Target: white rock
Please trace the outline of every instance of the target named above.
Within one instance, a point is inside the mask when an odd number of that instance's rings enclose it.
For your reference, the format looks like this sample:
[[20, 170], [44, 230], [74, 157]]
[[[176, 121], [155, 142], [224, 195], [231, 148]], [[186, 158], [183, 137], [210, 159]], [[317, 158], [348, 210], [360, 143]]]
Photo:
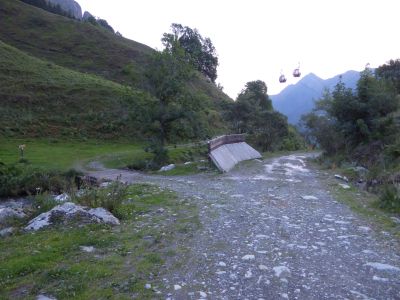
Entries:
[[200, 297], [204, 299], [205, 298], [207, 298], [207, 293], [203, 292], [204, 291], [199, 291]]
[[278, 277], [285, 277], [290, 275], [290, 269], [288, 267], [284, 266], [275, 266], [277, 267], [273, 267], [273, 271], [275, 272], [275, 276]]
[[189, 165], [193, 163], [189, 161], [187, 162], [185, 162], [184, 165]]
[[218, 265], [222, 267], [226, 267], [226, 263], [221, 261], [221, 262], [218, 263]]
[[80, 246], [80, 248], [82, 251], [90, 253], [94, 251], [96, 249], [92, 246]]
[[169, 171], [175, 168], [176, 167], [175, 164], [169, 164], [171, 165], [164, 166], [158, 171], [161, 172]]
[[182, 287], [179, 285], [175, 284], [174, 287], [175, 292], [176, 291], [181, 289]]
[[147, 284], [149, 283], [145, 284], [145, 289], [151, 289], [151, 284]]
[[0, 208], [0, 222], [1, 222], [8, 218], [24, 218], [26, 215], [22, 210], [21, 208], [13, 208], [3, 207], [5, 208]]
[[344, 189], [350, 189], [351, 188], [350, 185], [346, 184], [339, 183], [339, 186]]
[[254, 260], [255, 258], [255, 256], [253, 255], [246, 255], [242, 257], [242, 260]]
[[253, 275], [251, 270], [249, 270], [251, 269], [247, 270], [245, 274], [245, 278], [247, 278], [247, 279], [252, 277], [252, 275]]
[[400, 272], [400, 268], [387, 264], [380, 263], [374, 262], [371, 262], [367, 263], [363, 266], [369, 266], [375, 269], [382, 271], [395, 271]]
[[344, 181], [347, 182], [349, 181], [347, 177], [346, 176], [342, 176], [338, 174], [335, 174], [334, 177], [336, 178]]
[[13, 227], [7, 227], [9, 228], [5, 228], [1, 230], [0, 231], [0, 237], [4, 237], [12, 235], [15, 230], [15, 228]]
[[259, 269], [263, 271], [268, 270], [268, 267], [264, 265], [259, 265], [259, 267], [258, 265]]
[[304, 200], [318, 200], [318, 198], [314, 196], [310, 195], [307, 195], [300, 197]]
[[63, 194], [58, 195], [54, 197], [54, 200], [59, 203], [63, 203], [69, 201], [70, 201], [70, 197], [67, 193], [63, 193]]
[[390, 280], [387, 278], [382, 278], [374, 275], [373, 278], [374, 281], [387, 282]]
[[49, 211], [41, 214], [35, 218], [34, 217], [24, 229], [29, 231], [33, 230], [35, 231], [47, 226], [52, 225], [50, 221], [53, 215], [58, 219], [62, 219], [66, 221], [73, 218], [78, 215], [81, 219], [86, 217], [86, 222], [99, 223], [104, 223], [112, 225], [119, 225], [120, 223], [118, 219], [109, 212], [103, 208], [99, 208], [91, 209], [83, 206], [77, 205], [71, 202], [66, 202], [66, 203], [59, 205], [55, 207]]
[[102, 182], [99, 186], [99, 187], [104, 188], [109, 187], [107, 186], [111, 185], [112, 182], [108, 181], [104, 182]]
[[50, 296], [42, 295], [38, 295], [36, 299], [37, 300], [56, 300], [56, 298]]

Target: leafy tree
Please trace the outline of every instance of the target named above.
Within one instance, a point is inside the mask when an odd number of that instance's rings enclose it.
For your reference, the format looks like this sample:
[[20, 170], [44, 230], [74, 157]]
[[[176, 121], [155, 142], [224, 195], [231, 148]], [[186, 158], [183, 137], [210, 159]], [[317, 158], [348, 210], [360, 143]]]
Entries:
[[152, 142], [151, 149], [155, 156], [155, 168], [168, 161], [168, 155], [165, 149], [165, 145], [167, 141], [172, 141], [205, 137], [206, 126], [201, 115], [203, 107], [202, 102], [196, 95], [191, 94], [186, 86], [194, 71], [191, 65], [184, 61], [185, 54], [184, 50], [177, 47], [174, 52], [164, 51], [155, 53], [146, 75], [151, 84], [152, 92], [155, 98], [154, 102], [149, 103], [149, 121], [151, 125], [149, 132], [152, 136]]
[[185, 60], [191, 64], [196, 69], [202, 73], [214, 83], [217, 77], [217, 73], [218, 59], [215, 48], [209, 38], [203, 38], [197, 30], [189, 27], [174, 23], [171, 26], [172, 33], [164, 33], [162, 40], [165, 50], [171, 53], [184, 49], [185, 55]]
[[346, 88], [341, 80], [330, 94], [329, 90], [321, 100], [317, 101], [316, 106], [313, 112], [307, 115], [303, 116], [302, 120], [307, 130], [308, 135], [312, 137], [325, 151], [327, 154], [332, 155], [343, 151], [350, 156], [359, 150], [358, 149], [371, 147], [371, 151], [382, 151], [386, 145], [392, 143], [399, 130], [394, 121], [392, 113], [398, 109], [399, 104], [399, 100], [396, 96], [396, 92], [391, 83], [381, 78], [374, 76], [371, 70], [367, 69], [362, 72], [358, 82], [356, 91]]
[[396, 89], [398, 94], [400, 94], [400, 59], [395, 59], [397, 60], [390, 60], [388, 63], [381, 66], [376, 69], [375, 73], [378, 78], [381, 78], [386, 79], [392, 81], [395, 86]]
[[245, 87], [238, 96], [236, 101], [229, 109], [228, 118], [231, 122], [233, 130], [238, 133], [245, 133], [249, 134], [249, 140], [258, 148], [263, 151], [279, 149], [282, 144], [284, 138], [288, 136], [289, 131], [288, 127], [287, 118], [278, 112], [273, 111], [272, 103], [268, 96], [265, 82], [259, 80], [246, 83]]

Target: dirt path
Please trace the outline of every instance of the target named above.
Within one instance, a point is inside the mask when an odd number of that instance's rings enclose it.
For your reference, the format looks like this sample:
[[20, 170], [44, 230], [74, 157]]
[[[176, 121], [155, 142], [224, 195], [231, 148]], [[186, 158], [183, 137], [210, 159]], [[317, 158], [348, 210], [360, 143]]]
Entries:
[[370, 224], [334, 199], [319, 180], [324, 174], [308, 166], [304, 155], [293, 155], [262, 161], [245, 162], [227, 175], [206, 174], [178, 177], [148, 176], [140, 174], [114, 170], [107, 170], [91, 173], [96, 176], [113, 179], [120, 174], [123, 181], [134, 182], [150, 182], [172, 189], [185, 196], [193, 198], [199, 208], [202, 226], [186, 246], [191, 250], [182, 259], [182, 265], [171, 270], [164, 280], [165, 287], [161, 298], [168, 299], [387, 299], [400, 299], [400, 254], [390, 237], [374, 231]]

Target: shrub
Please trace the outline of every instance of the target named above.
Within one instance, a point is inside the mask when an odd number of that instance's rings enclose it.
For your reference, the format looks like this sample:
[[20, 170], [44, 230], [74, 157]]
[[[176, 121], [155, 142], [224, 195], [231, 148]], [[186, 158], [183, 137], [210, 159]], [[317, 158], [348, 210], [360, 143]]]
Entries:
[[32, 167], [32, 166], [25, 164], [0, 164], [0, 197], [27, 195], [33, 195], [47, 191], [56, 193], [60, 193], [73, 185], [75, 180], [79, 173], [75, 171], [68, 171], [66, 174], [56, 170], [50, 171]]
[[400, 212], [400, 192], [399, 188], [394, 185], [388, 185], [383, 188], [383, 189], [382, 193], [380, 197], [380, 207], [389, 211], [394, 212]]
[[118, 181], [114, 181], [106, 188], [89, 188], [83, 191], [82, 194], [75, 197], [74, 201], [82, 205], [90, 207], [95, 208], [101, 207], [106, 209], [112, 213], [117, 217], [121, 217], [119, 210], [123, 202], [127, 195], [128, 191], [128, 185], [122, 183]]

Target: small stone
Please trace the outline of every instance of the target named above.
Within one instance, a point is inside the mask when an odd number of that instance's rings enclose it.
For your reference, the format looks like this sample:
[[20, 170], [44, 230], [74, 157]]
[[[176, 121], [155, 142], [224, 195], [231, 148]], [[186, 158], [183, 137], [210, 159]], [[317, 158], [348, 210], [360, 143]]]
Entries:
[[247, 270], [249, 271], [246, 271], [245, 275], [245, 279], [246, 277], [247, 279], [252, 277], [253, 274], [252, 274], [251, 270]]
[[4, 237], [12, 235], [15, 230], [15, 228], [11, 227], [7, 227], [9, 228], [5, 228], [1, 230], [0, 231], [0, 237]]
[[221, 261], [221, 262], [218, 263], [218, 265], [222, 267], [226, 267], [226, 263]]
[[203, 298], [207, 298], [207, 293], [203, 292], [204, 291], [199, 291], [200, 297]]
[[258, 265], [259, 269], [263, 271], [268, 270], [268, 267], [264, 265], [259, 265], [259, 267]]
[[290, 269], [288, 267], [284, 266], [276, 266], [278, 267], [273, 267], [273, 271], [275, 272], [275, 276], [278, 277], [285, 277], [290, 275]]
[[151, 284], [147, 283], [146, 285], [145, 283], [145, 289], [151, 289]]
[[255, 256], [253, 255], [246, 255], [242, 257], [242, 260], [254, 260], [255, 258]]
[[80, 248], [82, 251], [90, 253], [94, 251], [96, 249], [92, 246], [80, 246]]
[[174, 290], [176, 291], [181, 289], [182, 287], [180, 285], [176, 284], [175, 286], [174, 284]]

